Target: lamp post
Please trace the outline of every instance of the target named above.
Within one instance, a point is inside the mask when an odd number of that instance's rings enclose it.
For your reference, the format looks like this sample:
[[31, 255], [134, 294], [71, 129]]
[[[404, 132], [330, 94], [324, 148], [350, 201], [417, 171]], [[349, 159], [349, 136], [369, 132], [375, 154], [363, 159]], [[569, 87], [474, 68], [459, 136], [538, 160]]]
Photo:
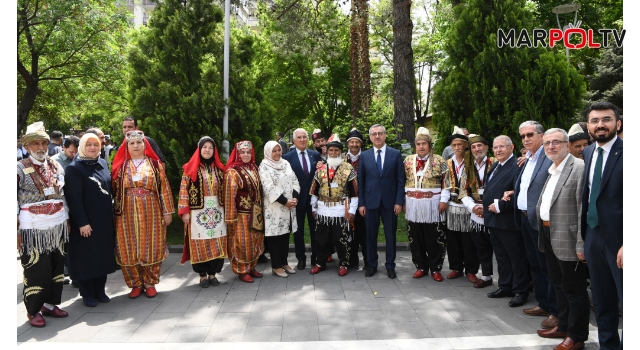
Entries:
[[225, 23], [223, 65], [223, 100], [224, 106], [223, 129], [222, 153], [224, 158], [228, 160], [230, 149], [229, 151], [228, 130], [228, 99], [229, 77], [229, 52], [230, 30], [230, 0], [225, 0]]
[[[552, 13], [555, 13], [559, 29], [562, 28], [563, 32], [567, 29], [571, 27], [578, 27], [581, 25], [577, 21], [577, 17], [578, 11], [582, 5], [579, 4], [566, 4], [557, 6], [552, 9]], [[572, 23], [570, 22], [564, 26], [561, 25], [559, 19], [559, 15], [574, 12], [575, 10], [574, 22]], [[566, 55], [567, 59], [567, 62], [569, 62], [569, 48], [565, 46]]]

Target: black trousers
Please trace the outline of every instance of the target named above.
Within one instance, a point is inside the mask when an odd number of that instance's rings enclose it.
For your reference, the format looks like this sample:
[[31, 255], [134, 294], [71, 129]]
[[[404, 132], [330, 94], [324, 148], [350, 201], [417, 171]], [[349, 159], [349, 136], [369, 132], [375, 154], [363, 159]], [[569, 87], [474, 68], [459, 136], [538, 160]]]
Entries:
[[[287, 260], [288, 256], [289, 241], [290, 233], [281, 235], [275, 236], [265, 236], [265, 244], [268, 248], [270, 253], [271, 259], [271, 265], [273, 269], [281, 268], [286, 265], [289, 265]], [[326, 264], [326, 258], [325, 261]]]
[[446, 255], [446, 233], [445, 235], [446, 226], [446, 222], [436, 223], [418, 223], [407, 221], [408, 227], [408, 233], [412, 260], [417, 269], [425, 271], [438, 272], [442, 270], [442, 266]]
[[202, 277], [209, 275], [215, 275], [216, 273], [220, 273], [224, 264], [224, 258], [214, 259], [209, 261], [198, 263], [192, 264], [192, 268], [194, 272], [198, 273]]
[[553, 251], [552, 245], [550, 239], [550, 232], [549, 227], [542, 226], [540, 232], [543, 236], [543, 240], [544, 254], [546, 258], [546, 264], [551, 282], [555, 289], [559, 321], [558, 326], [558, 331], [568, 331], [568, 336], [576, 342], [583, 342], [587, 340], [589, 331], [590, 302], [587, 291], [586, 264], [579, 261], [565, 261], [559, 260]]
[[30, 255], [23, 251], [21, 258], [24, 279], [23, 300], [29, 315], [33, 316], [40, 311], [44, 303], [55, 305], [60, 304], [64, 278], [63, 273], [65, 258], [61, 251], [58, 249], [54, 251], [46, 253], [34, 253]]
[[306, 261], [306, 250], [304, 240], [304, 227], [305, 217], [307, 218], [310, 235], [311, 253], [311, 263], [312, 265], [316, 263], [315, 233], [316, 225], [316, 221], [312, 214], [312, 209], [310, 203], [310, 196], [308, 196], [307, 201], [304, 206], [299, 206], [296, 208], [297, 230], [294, 234], [295, 254], [298, 261]]
[[351, 242], [351, 251], [349, 267], [357, 269], [359, 264], [358, 249], [360, 247], [362, 254], [365, 270], [367, 266], [368, 267], [366, 255], [366, 235], [365, 218], [359, 214], [357, 210], [355, 217], [354, 224], [355, 228]]
[[528, 298], [529, 276], [529, 267], [523, 241], [522, 235], [520, 231], [503, 230], [496, 228], [488, 228], [492, 245], [494, 250], [498, 266], [499, 277], [498, 282], [500, 289], [507, 292], [520, 293], [523, 297]]
[[83, 280], [78, 280], [79, 294], [84, 298], [96, 298], [101, 297], [106, 295], [105, 291], [105, 287], [107, 279], [107, 275], [105, 275], [100, 277], [91, 279]]
[[490, 234], [485, 226], [481, 226], [478, 228], [474, 228], [471, 233], [471, 237], [476, 247], [477, 254], [480, 264], [482, 268], [482, 276], [493, 276], [493, 247], [491, 241]]
[[479, 262], [475, 244], [471, 237], [471, 232], [464, 232], [449, 230], [447, 230], [447, 250], [450, 270], [455, 270], [469, 274], [477, 274], [479, 267]]
[[607, 232], [601, 231], [600, 226], [592, 228], [587, 225], [585, 236], [585, 255], [589, 269], [593, 301], [595, 308], [595, 315], [598, 328], [598, 336], [600, 344], [600, 349], [615, 349], [622, 348], [618, 329], [619, 321], [618, 310], [623, 310], [623, 270], [617, 267], [616, 259], [619, 247], [610, 247], [607, 241]]
[[345, 266], [349, 267], [349, 263], [351, 254], [351, 248], [350, 241], [352, 233], [346, 219], [342, 218], [325, 218], [321, 221], [328, 220], [328, 222], [317, 221], [316, 232], [316, 251], [317, 255], [316, 264], [326, 268], [327, 258], [331, 253], [333, 246], [338, 254], [339, 262], [340, 266]]
[[378, 262], [377, 244], [378, 232], [381, 219], [383, 224], [386, 244], [385, 255], [386, 259], [385, 266], [386, 270], [395, 269], [396, 247], [396, 236], [398, 217], [394, 213], [394, 208], [385, 208], [381, 202], [379, 207], [375, 209], [371, 209], [367, 208], [365, 218], [367, 249], [367, 259], [369, 267], [373, 268], [377, 268]]

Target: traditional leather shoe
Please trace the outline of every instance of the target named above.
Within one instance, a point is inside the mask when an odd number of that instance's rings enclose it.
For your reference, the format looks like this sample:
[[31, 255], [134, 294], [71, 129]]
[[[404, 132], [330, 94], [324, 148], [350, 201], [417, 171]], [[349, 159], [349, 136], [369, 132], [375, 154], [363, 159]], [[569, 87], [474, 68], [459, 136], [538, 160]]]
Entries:
[[98, 301], [102, 303], [106, 303], [110, 302], [110, 296], [109, 298], [106, 294], [102, 294], [96, 298], [97, 300]]
[[413, 274], [413, 278], [417, 279], [420, 278], [421, 278], [427, 274], [424, 270], [420, 269], [419, 269]]
[[454, 270], [447, 274], [446, 278], [449, 279], [455, 279], [464, 275], [462, 272], [455, 270]]
[[478, 279], [477, 280], [474, 284], [474, 288], [482, 288], [493, 285], [492, 284], [492, 279], [488, 280]]
[[584, 348], [584, 343], [582, 342], [575, 343], [570, 337], [566, 337], [563, 342], [554, 348], [554, 350], [578, 350]]
[[329, 263], [333, 262], [333, 259], [331, 255], [329, 255], [327, 259], [327, 263]]
[[537, 334], [541, 337], [548, 338], [563, 338], [567, 337], [567, 331], [559, 332], [558, 331], [558, 327], [556, 326], [552, 328], [547, 330], [537, 330]]
[[326, 269], [326, 267], [323, 267], [317, 264], [316, 265], [315, 264], [311, 270], [310, 269], [310, 274], [317, 274], [322, 271]]
[[365, 275], [365, 277], [372, 277], [377, 272], [377, 268], [373, 267], [369, 267], [366, 272]]
[[478, 281], [478, 279], [476, 275], [471, 273], [468, 273], [467, 276], [468, 280], [472, 283], [476, 283], [474, 282]]
[[31, 317], [28, 313], [27, 315], [29, 320], [30, 325], [34, 327], [41, 328], [45, 326], [46, 324], [46, 322], [44, 318], [40, 313], [36, 313], [36, 315], [32, 316]]
[[519, 293], [516, 293], [514, 297], [509, 301], [508, 305], [511, 307], [517, 307], [521, 306], [525, 304], [528, 298]]
[[338, 271], [338, 275], [341, 276], [346, 276], [348, 272], [347, 267], [343, 266], [340, 266], [340, 267]]
[[248, 283], [253, 283], [254, 280], [253, 279], [249, 274], [239, 274], [238, 276], [241, 281]]
[[542, 320], [541, 327], [544, 329], [550, 329], [558, 325], [559, 320], [558, 317], [551, 315], [549, 315], [543, 322]]
[[272, 275], [275, 275], [279, 277], [286, 278], [288, 277], [288, 274], [287, 273], [283, 271], [284, 272], [279, 272], [275, 270], [272, 270]]
[[219, 280], [214, 276], [213, 277], [209, 276], [209, 280], [208, 281], [211, 286], [219, 286], [220, 284]]
[[260, 278], [264, 275], [263, 274], [254, 269], [252, 270], [251, 270], [249, 274], [250, 274], [251, 277], [256, 278]]
[[432, 276], [433, 280], [437, 282], [442, 282], [443, 280], [443, 278], [440, 272], [438, 271], [434, 272], [433, 271]]
[[497, 289], [499, 290], [496, 290], [487, 294], [487, 297], [492, 298], [499, 298], [508, 297], [512, 297], [515, 295], [511, 292], [507, 292], [501, 289]]
[[149, 287], [145, 288], [145, 295], [149, 298], [154, 298], [157, 294], [157, 292], [154, 286]]
[[[97, 302], [94, 297], [90, 296], [92, 297], [82, 297], [84, 305], [88, 307], [95, 307], [97, 306]], [[43, 309], [45, 309], [44, 306]], [[43, 313], [44, 315], [44, 310]]]
[[282, 267], [287, 274], [294, 274], [296, 273], [296, 269], [295, 271], [294, 269], [287, 265], [286, 265]]
[[202, 288], [208, 288], [209, 286], [209, 282], [207, 278], [205, 277], [203, 278], [201, 277], [199, 284]]
[[548, 316], [551, 314], [543, 309], [542, 309], [538, 306], [531, 308], [526, 308], [522, 310], [524, 314], [526, 314], [532, 316]]
[[134, 299], [140, 296], [144, 290], [144, 288], [140, 287], [134, 287], [129, 294], [129, 298], [132, 299]]
[[387, 269], [387, 273], [389, 278], [392, 279], [398, 278], [397, 277], [397, 276], [394, 269]]
[[41, 310], [42, 315], [51, 316], [55, 318], [63, 318], [68, 316], [67, 312], [63, 310], [58, 308], [58, 306], [54, 306], [54, 310], [50, 310], [43, 306]]
[[300, 260], [297, 265], [297, 270], [304, 270], [306, 266], [306, 261], [304, 260]]

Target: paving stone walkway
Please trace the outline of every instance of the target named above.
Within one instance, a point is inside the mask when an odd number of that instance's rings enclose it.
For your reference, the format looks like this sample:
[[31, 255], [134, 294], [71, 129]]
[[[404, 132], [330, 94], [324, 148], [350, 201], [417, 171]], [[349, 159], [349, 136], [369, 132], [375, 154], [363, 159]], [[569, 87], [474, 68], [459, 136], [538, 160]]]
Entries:
[[[428, 347], [432, 349], [551, 349], [562, 340], [541, 338], [534, 334], [544, 318], [527, 316], [520, 310], [536, 305], [532, 294], [525, 307], [508, 308], [508, 299], [489, 299], [485, 295], [496, 288], [498, 276], [494, 276], [494, 286], [475, 290], [465, 277], [436, 283], [429, 277], [412, 279], [414, 268], [409, 252], [398, 252], [396, 260], [398, 279], [388, 279], [382, 263], [377, 274], [370, 278], [364, 278], [364, 271], [350, 271], [346, 277], [338, 277], [336, 262], [329, 264], [327, 270], [311, 276], [308, 268], [286, 279], [271, 275], [270, 263], [260, 263], [257, 269], [266, 275], [250, 284], [239, 281], [227, 262], [218, 278], [223, 284], [217, 287], [202, 288], [198, 285], [199, 277], [191, 269], [190, 264], [180, 265], [180, 254], [172, 252], [162, 266], [161, 282], [157, 285], [158, 295], [152, 299], [142, 296], [134, 300], [127, 298], [128, 289], [119, 271], [108, 276], [107, 292], [112, 302], [91, 308], [84, 306], [76, 288], [69, 285], [64, 286], [62, 308], [69, 312], [69, 317], [61, 319], [47, 318], [47, 326], [39, 330], [29, 325], [22, 299], [22, 268], [17, 261], [17, 343], [28, 348], [32, 342], [182, 343], [223, 342], [251, 342], [243, 345], [262, 349], [375, 349], [412, 349]], [[592, 312], [588, 349], [597, 349], [597, 330]], [[290, 253], [291, 266], [295, 260]]]

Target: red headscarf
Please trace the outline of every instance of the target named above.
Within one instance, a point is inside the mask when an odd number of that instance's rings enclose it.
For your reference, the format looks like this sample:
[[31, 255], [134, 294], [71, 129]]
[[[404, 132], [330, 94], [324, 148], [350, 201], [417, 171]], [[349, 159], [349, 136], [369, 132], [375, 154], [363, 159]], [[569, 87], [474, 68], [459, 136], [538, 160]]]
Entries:
[[184, 164], [182, 168], [185, 174], [189, 176], [192, 181], [196, 181], [198, 169], [201, 163], [200, 156], [201, 158], [201, 145], [204, 145], [205, 142], [212, 142], [214, 149], [214, 153], [213, 155], [215, 167], [223, 171], [225, 170], [225, 165], [221, 161], [219, 157], [218, 150], [213, 139], [208, 136], [204, 136], [199, 140], [198, 146], [196, 150], [191, 158], [188, 163]]
[[[128, 151], [127, 142], [128, 135], [123, 141], [116, 154], [113, 161], [112, 166], [112, 179], [116, 178], [119, 170], [126, 161], [131, 158]], [[157, 155], [153, 150], [148, 141], [141, 130], [140, 132], [145, 145], [145, 156], [151, 159], [156, 159], [154, 160], [161, 161]]]
[[[253, 146], [251, 142], [252, 141], [245, 140], [237, 142], [230, 156], [225, 170], [230, 168], [246, 166], [253, 167], [257, 168], [255, 155]], [[250, 147], [251, 151], [251, 159], [249, 163], [244, 163], [240, 157], [240, 153], [239, 149], [248, 148], [246, 147]]]

